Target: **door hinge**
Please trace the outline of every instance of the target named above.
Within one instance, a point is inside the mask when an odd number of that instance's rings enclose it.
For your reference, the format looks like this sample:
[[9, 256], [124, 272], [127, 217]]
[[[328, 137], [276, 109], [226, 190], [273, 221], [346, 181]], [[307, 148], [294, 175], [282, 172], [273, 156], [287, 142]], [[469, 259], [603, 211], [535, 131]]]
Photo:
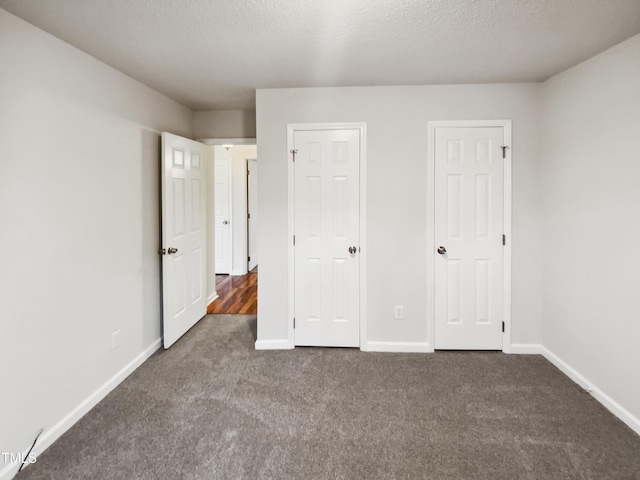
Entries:
[[506, 244], [506, 236], [504, 233], [502, 236], [502, 245], [505, 246]]
[[247, 216], [248, 219], [252, 218], [251, 217], [250, 213], [248, 213]]
[[249, 255], [248, 257], [248, 262], [252, 261], [251, 260], [251, 258]]
[[293, 235], [293, 244], [295, 247], [295, 235]]
[[295, 316], [293, 319], [293, 327], [295, 330], [296, 325]]
[[502, 331], [504, 334], [505, 330], [505, 323], [503, 320], [502, 325]]
[[290, 151], [290, 152], [292, 155], [293, 162], [295, 162], [295, 158], [297, 153], [298, 153], [298, 150], [297, 149], [293, 149], [291, 150]]
[[506, 157], [506, 149], [510, 148], [507, 146], [502, 146], [500, 147], [502, 150], [502, 158], [505, 159]]

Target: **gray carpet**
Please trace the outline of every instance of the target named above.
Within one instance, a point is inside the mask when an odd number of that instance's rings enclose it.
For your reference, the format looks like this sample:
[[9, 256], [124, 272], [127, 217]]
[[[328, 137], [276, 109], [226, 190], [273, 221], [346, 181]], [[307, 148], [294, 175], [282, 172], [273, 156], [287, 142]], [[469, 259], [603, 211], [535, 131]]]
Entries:
[[640, 438], [542, 357], [480, 353], [439, 352], [432, 354], [364, 353], [354, 349], [301, 348], [291, 351], [254, 351], [255, 316], [208, 316], [168, 351], [159, 351], [16, 478], [27, 479], [356, 479], [640, 479]]

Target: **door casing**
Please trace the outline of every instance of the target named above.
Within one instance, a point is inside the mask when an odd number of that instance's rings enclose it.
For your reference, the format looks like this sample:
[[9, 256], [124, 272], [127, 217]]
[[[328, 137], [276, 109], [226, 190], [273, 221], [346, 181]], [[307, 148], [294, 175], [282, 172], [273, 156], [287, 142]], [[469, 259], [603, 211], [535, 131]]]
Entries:
[[[246, 166], [246, 173], [247, 179], [246, 183], [247, 207], [247, 255], [250, 259], [248, 262], [247, 270], [250, 271], [257, 266], [258, 259], [257, 242], [257, 221], [258, 216], [257, 207], [257, 188], [258, 164], [256, 158], [248, 158], [245, 160]], [[254, 172], [250, 175], [248, 172]], [[253, 163], [253, 168], [250, 167]]]
[[427, 193], [427, 293], [426, 297], [427, 305], [427, 335], [429, 346], [428, 350], [433, 352], [435, 343], [435, 258], [436, 254], [435, 235], [435, 132], [437, 128], [492, 127], [503, 127], [504, 141], [503, 145], [507, 146], [504, 162], [504, 201], [503, 230], [506, 237], [506, 243], [503, 250], [503, 320], [505, 325], [502, 342], [502, 352], [511, 353], [511, 270], [512, 236], [512, 126], [511, 120], [469, 120], [461, 121], [428, 121]]
[[288, 348], [295, 348], [295, 336], [293, 320], [294, 314], [295, 282], [294, 259], [295, 254], [293, 245], [295, 202], [293, 157], [291, 152], [294, 148], [294, 132], [299, 131], [359, 129], [360, 146], [359, 195], [360, 204], [359, 209], [360, 260], [359, 281], [359, 299], [360, 349], [366, 349], [366, 267], [367, 252], [366, 243], [366, 143], [366, 123], [362, 122], [346, 123], [319, 123], [287, 124], [287, 159], [288, 181], [288, 317]]

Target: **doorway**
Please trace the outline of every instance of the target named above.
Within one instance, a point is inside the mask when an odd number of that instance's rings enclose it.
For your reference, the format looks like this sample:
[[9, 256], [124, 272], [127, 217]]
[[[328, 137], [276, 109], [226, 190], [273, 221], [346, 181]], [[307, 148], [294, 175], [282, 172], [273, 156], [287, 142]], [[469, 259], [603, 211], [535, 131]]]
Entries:
[[428, 247], [429, 297], [432, 301], [430, 311], [430, 326], [434, 349], [475, 350], [510, 350], [511, 174], [511, 121], [476, 121], [472, 122], [430, 122], [429, 182], [431, 207], [427, 224], [431, 234]]
[[[233, 228], [234, 208], [236, 218], [248, 218], [247, 158], [256, 158], [256, 145], [243, 145], [238, 150], [240, 162], [230, 153], [233, 144], [215, 145], [216, 140], [202, 143], [164, 132], [162, 136], [161, 173], [161, 199], [162, 231], [161, 235], [163, 316], [161, 325], [164, 348], [168, 348], [207, 313], [257, 313], [257, 274], [243, 278], [232, 278], [234, 257], [233, 244]], [[219, 296], [216, 290], [217, 277], [231, 279], [220, 287], [221, 292], [233, 298], [231, 304], [223, 302], [217, 312], [211, 312], [211, 308]], [[247, 274], [247, 223], [240, 221], [240, 237], [244, 232], [243, 250], [238, 254], [244, 257], [242, 274]], [[236, 206], [233, 195], [234, 181], [240, 184], [238, 198], [242, 199]], [[241, 164], [240, 177], [234, 175], [234, 161]], [[227, 275], [216, 275], [216, 263]], [[226, 264], [219, 261], [219, 255], [225, 255]]]
[[[257, 243], [255, 228], [257, 220], [257, 147], [254, 142], [249, 144], [228, 142], [207, 147], [212, 154], [215, 173], [209, 179], [214, 182], [213, 205], [215, 212], [212, 249], [215, 253], [215, 262], [209, 276], [210, 281], [216, 288], [208, 303], [207, 313], [249, 313], [256, 309], [257, 274], [249, 275], [250, 246]], [[252, 267], [257, 266], [257, 248], [253, 258], [255, 263]], [[253, 229], [253, 241], [250, 235]], [[228, 299], [231, 294], [233, 300]], [[246, 305], [240, 305], [244, 301]]]

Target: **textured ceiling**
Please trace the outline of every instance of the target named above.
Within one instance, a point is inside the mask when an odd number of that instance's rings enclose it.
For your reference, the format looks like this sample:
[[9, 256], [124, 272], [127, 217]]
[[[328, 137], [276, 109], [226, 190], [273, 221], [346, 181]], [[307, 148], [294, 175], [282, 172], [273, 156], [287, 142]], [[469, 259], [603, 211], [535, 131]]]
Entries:
[[640, 0], [0, 0], [1, 7], [195, 110], [253, 108], [256, 88], [288, 87], [440, 84], [542, 81], [640, 32]]

